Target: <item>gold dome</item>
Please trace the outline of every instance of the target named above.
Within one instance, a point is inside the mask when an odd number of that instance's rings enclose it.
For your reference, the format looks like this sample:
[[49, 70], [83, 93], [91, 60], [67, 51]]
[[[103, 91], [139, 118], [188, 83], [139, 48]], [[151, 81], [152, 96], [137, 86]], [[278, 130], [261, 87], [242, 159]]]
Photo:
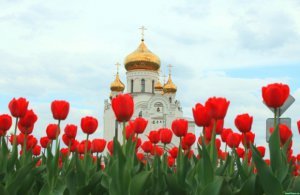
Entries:
[[174, 84], [171, 78], [171, 76], [170, 74], [168, 80], [166, 84], [164, 84], [163, 89], [164, 93], [176, 93], [177, 89], [176, 85]]
[[125, 86], [121, 81], [119, 77], [119, 75], [117, 72], [115, 80], [112, 82], [110, 87], [111, 91], [114, 91], [119, 92], [124, 91], [125, 87]]
[[160, 60], [158, 56], [157, 56], [149, 50], [145, 44], [143, 38], [138, 48], [133, 52], [126, 57], [124, 62], [125, 66], [125, 68], [127, 71], [134, 70], [140, 70], [138, 69], [147, 70], [158, 71], [160, 67]]
[[163, 87], [159, 79], [158, 78], [157, 83], [156, 81], [154, 88], [156, 88], [154, 89], [158, 91], [163, 90]]

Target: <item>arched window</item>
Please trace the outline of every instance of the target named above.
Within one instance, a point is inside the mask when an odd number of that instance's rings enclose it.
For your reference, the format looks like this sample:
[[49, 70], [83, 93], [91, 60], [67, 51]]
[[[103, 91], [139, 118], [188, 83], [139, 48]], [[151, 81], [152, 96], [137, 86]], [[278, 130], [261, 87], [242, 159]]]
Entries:
[[133, 93], [133, 86], [134, 82], [135, 81], [131, 80], [131, 93]]
[[145, 92], [145, 79], [142, 79], [141, 82], [141, 92]]
[[142, 111], [139, 112], [139, 117], [142, 117]]
[[156, 81], [152, 80], [152, 93], [154, 93], [154, 82]]
[[169, 97], [169, 102], [172, 103], [172, 99], [173, 98]]

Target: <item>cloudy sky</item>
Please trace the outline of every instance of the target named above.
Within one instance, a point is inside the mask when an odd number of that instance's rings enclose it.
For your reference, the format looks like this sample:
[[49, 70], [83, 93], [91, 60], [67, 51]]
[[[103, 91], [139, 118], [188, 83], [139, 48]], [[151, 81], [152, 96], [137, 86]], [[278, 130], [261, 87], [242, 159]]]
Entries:
[[[46, 124], [56, 122], [51, 118], [50, 103], [57, 98], [69, 101], [71, 105], [70, 115], [65, 123], [74, 123], [79, 125], [81, 116], [92, 115], [99, 119], [100, 127], [94, 137], [102, 136], [103, 116], [103, 101], [109, 97], [109, 87], [114, 78], [116, 61], [122, 63], [127, 54], [135, 50], [140, 41], [140, 32], [138, 28], [142, 25], [146, 26], [145, 41], [148, 47], [161, 58], [163, 71], [167, 71], [167, 64], [173, 64], [173, 79], [178, 88], [177, 98], [181, 101], [186, 116], [192, 116], [191, 108], [198, 102], [204, 103], [207, 98], [213, 96], [227, 97], [231, 102], [226, 121], [226, 127], [234, 128], [233, 121], [236, 114], [247, 113], [254, 116], [253, 130], [256, 134], [257, 145], [265, 145], [266, 119], [273, 116], [272, 112], [262, 104], [261, 87], [269, 83], [278, 82], [289, 84], [292, 96], [297, 100], [281, 117], [292, 117], [292, 129], [294, 133], [294, 151], [300, 153], [300, 138], [295, 124], [300, 118], [300, 46], [300, 1], [294, 1], [220, 1], [204, 1], [199, 0], [183, 1], [168, 0], [164, 1], [55, 1], [26, 1], [12, 0], [0, 2], [0, 41], [0, 113], [8, 113], [7, 103], [14, 97], [26, 97], [30, 102], [30, 107], [40, 116], [34, 131], [37, 136], [45, 135]], [[125, 81], [125, 70], [122, 65], [121, 71], [121, 80]]]

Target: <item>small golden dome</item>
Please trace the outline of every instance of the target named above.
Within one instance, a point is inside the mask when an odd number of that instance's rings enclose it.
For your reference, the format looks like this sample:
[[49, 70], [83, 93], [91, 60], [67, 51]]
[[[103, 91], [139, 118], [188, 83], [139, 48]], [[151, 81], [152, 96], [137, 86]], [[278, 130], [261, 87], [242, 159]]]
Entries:
[[111, 91], [114, 91], [119, 92], [124, 91], [125, 87], [125, 86], [121, 81], [119, 77], [119, 75], [117, 72], [115, 80], [112, 82], [110, 87]]
[[140, 70], [138, 69], [147, 70], [158, 71], [160, 67], [160, 60], [158, 56], [157, 56], [149, 50], [145, 44], [143, 38], [138, 48], [133, 52], [126, 57], [124, 62], [125, 66], [125, 68], [127, 71], [134, 70]]
[[174, 84], [171, 78], [171, 76], [170, 74], [168, 80], [166, 84], [164, 84], [163, 89], [164, 93], [176, 93], [177, 89], [176, 85]]
[[163, 90], [163, 87], [159, 79], [158, 79], [156, 83], [155, 84], [154, 89], [155, 87], [155, 90], [159, 91]]

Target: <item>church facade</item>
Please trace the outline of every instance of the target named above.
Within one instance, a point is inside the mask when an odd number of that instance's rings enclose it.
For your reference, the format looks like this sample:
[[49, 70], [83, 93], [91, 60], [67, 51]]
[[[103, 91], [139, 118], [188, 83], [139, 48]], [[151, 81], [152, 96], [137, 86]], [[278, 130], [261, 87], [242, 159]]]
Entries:
[[[105, 100], [104, 105], [104, 139], [108, 140], [112, 140], [114, 136], [114, 130], [116, 127], [122, 132], [122, 124], [117, 124], [111, 104], [111, 99], [122, 93], [127, 93], [131, 94], [134, 100], [134, 113], [132, 119], [133, 120], [137, 117], [142, 117], [148, 120], [148, 125], [143, 135], [139, 136], [143, 141], [148, 140], [147, 136], [151, 130], [157, 130], [164, 127], [171, 128], [172, 121], [179, 118], [184, 118], [182, 108], [179, 101], [176, 98], [177, 88], [175, 84], [173, 83], [170, 70], [171, 66], [169, 66], [169, 73], [167, 81], [162, 84], [160, 80], [160, 58], [148, 49], [143, 38], [142, 39], [137, 49], [125, 58], [124, 65], [126, 72], [127, 83], [125, 92], [125, 86], [120, 79], [118, 70], [115, 79], [110, 85], [111, 92], [110, 99]], [[189, 131], [194, 133], [195, 125], [192, 119], [187, 119], [189, 122]], [[174, 136], [173, 135], [172, 144], [177, 145], [179, 144], [179, 139]], [[118, 141], [122, 141], [122, 134], [123, 133], [119, 133]]]

